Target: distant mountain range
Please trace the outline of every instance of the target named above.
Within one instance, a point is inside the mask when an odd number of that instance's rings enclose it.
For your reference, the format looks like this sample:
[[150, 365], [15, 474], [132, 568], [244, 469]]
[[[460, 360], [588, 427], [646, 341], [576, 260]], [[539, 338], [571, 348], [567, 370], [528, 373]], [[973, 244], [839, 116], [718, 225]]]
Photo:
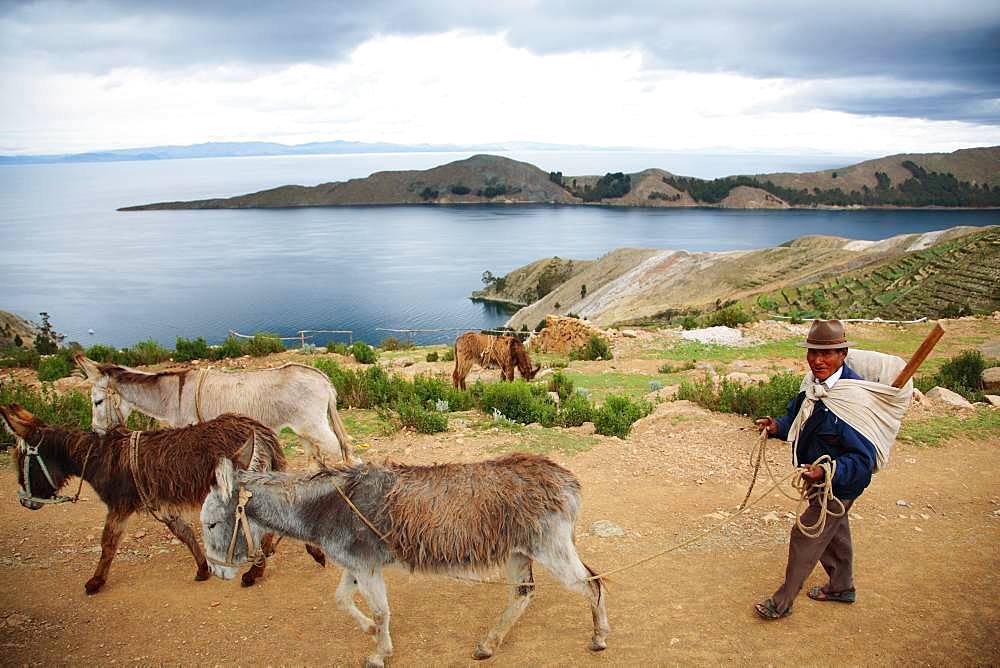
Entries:
[[600, 147], [529, 142], [510, 142], [468, 145], [436, 144], [400, 144], [376, 142], [329, 141], [291, 145], [267, 142], [212, 142], [189, 145], [173, 145], [107, 150], [69, 154], [37, 155], [0, 155], [0, 164], [37, 164], [93, 162], [140, 161], [180, 159], [232, 157], [376, 153], [544, 151], [595, 150], [609, 151], [636, 150], [622, 147]]
[[381, 171], [367, 177], [310, 186], [289, 185], [229, 198], [155, 203], [125, 207], [121, 210], [253, 208], [271, 208], [317, 206], [418, 204], [431, 205], [464, 204], [596, 204], [612, 206], [651, 207], [791, 208], [818, 207], [1000, 207], [1000, 147], [962, 149], [951, 153], [898, 154], [845, 167], [805, 173], [780, 173], [726, 177], [710, 180], [678, 176], [657, 167], [627, 174], [619, 172], [602, 175], [565, 176], [560, 172], [546, 172], [529, 163], [494, 155], [478, 155], [425, 170]]

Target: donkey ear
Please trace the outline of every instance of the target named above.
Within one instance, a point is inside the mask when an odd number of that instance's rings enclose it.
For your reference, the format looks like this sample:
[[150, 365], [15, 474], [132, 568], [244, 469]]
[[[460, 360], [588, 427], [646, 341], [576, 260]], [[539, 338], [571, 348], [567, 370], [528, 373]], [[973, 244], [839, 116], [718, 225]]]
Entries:
[[77, 353], [74, 358], [79, 367], [90, 381], [96, 381], [101, 375], [97, 365], [94, 361], [88, 358], [82, 353]]
[[2, 417], [3, 426], [11, 433], [22, 438], [25, 437], [33, 426], [38, 426], [40, 422], [34, 415], [16, 403], [12, 403], [5, 406], [0, 405], [0, 417]]
[[236, 485], [235, 468], [233, 464], [227, 457], [223, 457], [219, 461], [215, 469], [215, 474], [216, 484], [223, 499], [227, 501], [231, 498]]
[[253, 431], [251, 436], [246, 443], [251, 447], [251, 453], [250, 462], [247, 468], [248, 471], [253, 471], [258, 472], [270, 469], [271, 462], [269, 454], [258, 447], [257, 442], [257, 432]]

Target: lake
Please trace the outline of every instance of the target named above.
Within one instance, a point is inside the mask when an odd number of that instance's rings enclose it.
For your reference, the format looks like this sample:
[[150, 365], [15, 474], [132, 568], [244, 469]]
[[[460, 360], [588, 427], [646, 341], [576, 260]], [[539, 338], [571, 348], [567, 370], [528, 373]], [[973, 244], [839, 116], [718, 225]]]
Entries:
[[[230, 196], [290, 183], [308, 185], [363, 176], [380, 169], [422, 169], [469, 156], [437, 153], [278, 157], [0, 166], [0, 308], [36, 321], [39, 310], [49, 312], [54, 328], [86, 346], [99, 342], [123, 347], [150, 337], [172, 347], [177, 336], [220, 342], [231, 329], [247, 333], [265, 330], [292, 336], [299, 329], [345, 329], [376, 345], [391, 329], [484, 328], [503, 324], [509, 315], [495, 307], [469, 301], [485, 269], [498, 275], [545, 256], [592, 259], [621, 246], [717, 251], [767, 247], [806, 234], [830, 234], [867, 240], [963, 225], [1000, 224], [1000, 211], [737, 211], [710, 209], [658, 210], [552, 206], [363, 207], [248, 210], [117, 212], [116, 207], [157, 201]], [[676, 173], [713, 177], [727, 174], [832, 168], [859, 160], [847, 157], [727, 156], [582, 151], [505, 154], [549, 169], [577, 175], [662, 167]], [[419, 343], [451, 340], [457, 331], [416, 335]]]

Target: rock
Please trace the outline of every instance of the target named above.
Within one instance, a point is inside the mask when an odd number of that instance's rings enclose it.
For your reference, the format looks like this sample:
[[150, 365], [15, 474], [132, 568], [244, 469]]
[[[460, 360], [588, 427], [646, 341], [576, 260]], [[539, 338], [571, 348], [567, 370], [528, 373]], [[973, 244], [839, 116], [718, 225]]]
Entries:
[[179, 539], [175, 538], [171, 538], [169, 542], [169, 544], [174, 545], [181, 545], [181, 541]]
[[936, 386], [926, 393], [927, 398], [937, 403], [960, 408], [971, 408], [973, 405], [960, 395], [946, 388]]
[[13, 628], [20, 628], [32, 620], [28, 617], [18, 613], [14, 613], [5, 618], [6, 625]]
[[145, 529], [140, 529], [133, 534], [133, 538], [140, 539], [146, 536], [147, 533]]
[[916, 404], [921, 404], [926, 402], [926, 397], [918, 388], [913, 388], [912, 400]]
[[568, 428], [568, 430], [578, 434], [587, 435], [592, 435], [596, 433], [596, 428], [593, 422], [586, 422], [576, 427]]
[[726, 380], [743, 385], [750, 384], [752, 381], [751, 377], [749, 374], [742, 372], [730, 372], [725, 377]]
[[994, 407], [1000, 408], [1000, 396], [996, 395], [986, 394], [985, 398], [988, 403]]
[[982, 373], [981, 378], [984, 390], [1000, 390], [1000, 367], [993, 367], [985, 369]]
[[902, 507], [908, 507], [911, 505], [906, 501], [902, 499], [896, 501], [896, 505]]
[[764, 515], [762, 518], [763, 521], [768, 522], [780, 521], [780, 517], [778, 516], [777, 512], [772, 511]]
[[548, 391], [547, 395], [553, 402], [557, 407], [560, 405], [560, 398], [558, 392], [552, 391]]
[[590, 532], [595, 535], [602, 537], [620, 536], [625, 535], [625, 530], [613, 523], [607, 520], [600, 520], [593, 523], [590, 528]]
[[551, 367], [546, 367], [540, 371], [535, 377], [535, 380], [539, 380], [555, 373], [557, 370]]

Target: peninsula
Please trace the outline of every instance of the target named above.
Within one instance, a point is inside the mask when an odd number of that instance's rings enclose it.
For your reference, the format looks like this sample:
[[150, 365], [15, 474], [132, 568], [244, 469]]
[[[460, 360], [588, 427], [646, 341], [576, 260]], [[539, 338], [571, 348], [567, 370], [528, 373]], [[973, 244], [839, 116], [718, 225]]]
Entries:
[[123, 207], [121, 211], [368, 205], [530, 204], [597, 205], [636, 207], [713, 207], [747, 209], [772, 209], [830, 207], [943, 207], [966, 208], [1000, 207], [1000, 147], [962, 149], [951, 153], [899, 154], [840, 168], [806, 173], [781, 173], [732, 176], [709, 180], [680, 176], [656, 167], [629, 174], [619, 172], [600, 175], [567, 176], [558, 171], [546, 172], [533, 165], [499, 156], [482, 154], [425, 170], [383, 171], [361, 178], [312, 186], [289, 185], [228, 198], [154, 203]]

